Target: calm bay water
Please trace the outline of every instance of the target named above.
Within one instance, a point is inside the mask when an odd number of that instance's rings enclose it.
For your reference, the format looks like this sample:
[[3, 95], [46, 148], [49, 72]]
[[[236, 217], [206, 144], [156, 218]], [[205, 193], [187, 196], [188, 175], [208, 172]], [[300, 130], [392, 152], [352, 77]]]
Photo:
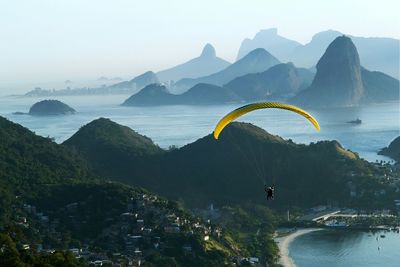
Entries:
[[[172, 145], [182, 146], [198, 139], [212, 132], [215, 125], [221, 117], [240, 105], [202, 106], [173, 106], [151, 107], [123, 107], [119, 105], [129, 96], [126, 95], [116, 95], [112, 96], [67, 96], [55, 98], [66, 103], [78, 111], [75, 115], [59, 117], [52, 116], [46, 117], [35, 117], [27, 115], [13, 115], [12, 112], [19, 111], [27, 112], [30, 106], [44, 98], [0, 97], [0, 115], [24, 126], [40, 135], [54, 137], [57, 143], [67, 139], [82, 126], [99, 117], [107, 117], [118, 123], [125, 125], [153, 139], [153, 141], [162, 147], [167, 148]], [[299, 143], [308, 143], [323, 140], [338, 140], [344, 147], [359, 153], [362, 157], [370, 161], [389, 159], [375, 154], [383, 147], [387, 146], [399, 133], [399, 103], [386, 103], [361, 107], [339, 109], [317, 110], [308, 109], [317, 119], [321, 125], [321, 132], [317, 133], [311, 125], [301, 117], [286, 111], [278, 110], [257, 111], [245, 116], [241, 120], [253, 123], [263, 128], [272, 134], [276, 134]], [[362, 119], [363, 123], [359, 125], [352, 125], [345, 122], [357, 118]]]
[[[373, 233], [357, 231], [336, 230], [325, 230], [313, 232], [298, 237], [289, 245], [289, 255], [294, 261], [297, 267], [319, 267], [323, 266], [330, 267], [344, 267], [348, 266], [355, 267], [373, 267], [377, 266], [392, 267], [400, 267], [400, 234], [393, 232], [383, 232]], [[385, 238], [380, 237], [381, 234], [385, 234]]]

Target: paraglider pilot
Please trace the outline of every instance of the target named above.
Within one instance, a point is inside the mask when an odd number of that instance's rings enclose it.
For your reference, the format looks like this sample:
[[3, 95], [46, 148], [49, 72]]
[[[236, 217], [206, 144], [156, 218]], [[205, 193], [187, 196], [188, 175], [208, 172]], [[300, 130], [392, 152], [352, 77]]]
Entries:
[[267, 200], [273, 200], [274, 198], [274, 185], [267, 187], [265, 184], [264, 189], [267, 194]]

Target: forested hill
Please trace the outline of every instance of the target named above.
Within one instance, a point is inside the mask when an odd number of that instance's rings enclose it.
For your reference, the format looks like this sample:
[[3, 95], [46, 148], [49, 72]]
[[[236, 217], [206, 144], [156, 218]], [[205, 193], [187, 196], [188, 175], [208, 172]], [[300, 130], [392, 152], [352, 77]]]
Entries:
[[[256, 241], [241, 241], [238, 234], [233, 236], [217, 225], [207, 224], [199, 218], [195, 217], [174, 202], [158, 196], [140, 188], [103, 180], [95, 175], [76, 150], [55, 143], [50, 139], [37, 136], [26, 128], [0, 117], [0, 248], [0, 266], [86, 266], [94, 259], [102, 259], [105, 264], [137, 261], [146, 262], [147, 266], [225, 266], [234, 258], [242, 259], [242, 255], [254, 255], [271, 264], [277, 259], [277, 250], [269, 234], [272, 229], [266, 229], [263, 236]], [[126, 156], [133, 154], [143, 157], [147, 155], [157, 155], [161, 150], [149, 140], [124, 127], [117, 127], [117, 131], [106, 131], [116, 136], [113, 145], [120, 149], [124, 149], [119, 136], [136, 138], [126, 145], [127, 149], [136, 153], [121, 153]], [[78, 260], [68, 250], [75, 247], [81, 256]], [[108, 124], [112, 129], [116, 124], [101, 118], [98, 122]], [[268, 250], [260, 246], [261, 242], [270, 244]], [[105, 142], [110, 140], [105, 136], [95, 139]], [[130, 246], [135, 236], [140, 236], [140, 240], [135, 239], [135, 247]], [[143, 252], [138, 258], [134, 250], [138, 248]], [[111, 149], [111, 156], [116, 151]], [[95, 122], [87, 128], [97, 124]], [[266, 253], [273, 256], [266, 257]]]
[[19, 194], [30, 193], [32, 187], [41, 184], [66, 183], [78, 181], [88, 181], [92, 180], [94, 176], [85, 160], [69, 149], [58, 145], [49, 138], [39, 137], [29, 130], [0, 116], [0, 182], [9, 185], [18, 185], [20, 190]]
[[27, 129], [0, 116], [0, 197], [1, 201], [0, 210], [0, 217], [6, 216], [6, 209], [10, 208], [9, 202], [16, 198], [14, 196], [33, 197], [40, 193], [38, 189], [46, 185], [72, 183], [93, 181], [95, 176], [91, 171], [89, 166], [83, 158], [72, 152], [67, 148], [58, 145], [50, 139], [41, 137], [36, 135]]
[[392, 158], [397, 161], [398, 164], [400, 164], [400, 136], [397, 136], [389, 145], [389, 146], [382, 149], [379, 154], [388, 156]]
[[[336, 141], [324, 141], [307, 145], [301, 145], [269, 134], [262, 129], [247, 123], [233, 123], [224, 130], [218, 141], [209, 135], [181, 148], [158, 154], [144, 161], [133, 161], [128, 158], [120, 161], [116, 168], [110, 165], [106, 172], [110, 178], [144, 187], [169, 197], [180, 199], [190, 206], [203, 207], [211, 202], [221, 205], [239, 203], [246, 201], [265, 203], [265, 197], [263, 191], [264, 182], [268, 184], [276, 183], [278, 197], [272, 205], [279, 207], [290, 205], [306, 207], [325, 203], [329, 201], [348, 206], [371, 206], [369, 198], [374, 196], [375, 191], [386, 188], [381, 178], [386, 170], [380, 168], [359, 158], [357, 154], [345, 149]], [[387, 188], [387, 194], [373, 202], [375, 206], [385, 205], [392, 202], [392, 189]], [[110, 142], [98, 142], [92, 146], [102, 151], [113, 144]], [[113, 157], [116, 149], [109, 149], [108, 157]], [[73, 141], [69, 140], [65, 144], [73, 147]], [[350, 191], [355, 191], [356, 196], [350, 197]], [[79, 151], [80, 147], [75, 145], [75, 149]], [[82, 151], [84, 156], [88, 151]], [[117, 156], [121, 155], [118, 151]]]
[[123, 177], [129, 174], [129, 177], [144, 177], [143, 182], [138, 185], [146, 186], [145, 180], [147, 172], [146, 166], [153, 166], [153, 162], [160, 155], [166, 152], [156, 145], [150, 138], [141, 135], [129, 128], [118, 124], [106, 118], [99, 118], [84, 126], [70, 138], [64, 142], [64, 145], [71, 148], [75, 151], [79, 151], [80, 154], [90, 162], [95, 173], [104, 177]]

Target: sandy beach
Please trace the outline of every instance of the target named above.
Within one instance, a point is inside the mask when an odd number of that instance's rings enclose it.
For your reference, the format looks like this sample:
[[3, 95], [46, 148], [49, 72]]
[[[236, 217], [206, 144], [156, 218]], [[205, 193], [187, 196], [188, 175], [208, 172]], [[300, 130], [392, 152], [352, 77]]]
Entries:
[[280, 252], [280, 257], [279, 264], [283, 265], [285, 267], [296, 267], [296, 266], [292, 259], [290, 258], [289, 253], [289, 246], [292, 241], [299, 236], [305, 234], [315, 231], [318, 231], [323, 229], [317, 228], [307, 228], [305, 229], [299, 229], [285, 236], [280, 237], [275, 239], [278, 245]]

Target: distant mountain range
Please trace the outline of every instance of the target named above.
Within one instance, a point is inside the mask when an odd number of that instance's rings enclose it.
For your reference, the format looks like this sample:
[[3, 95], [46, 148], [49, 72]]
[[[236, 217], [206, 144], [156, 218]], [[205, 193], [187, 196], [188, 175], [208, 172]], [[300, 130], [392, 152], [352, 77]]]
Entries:
[[[57, 90], [45, 90], [38, 88], [27, 93], [26, 96], [80, 95], [101, 94], [138, 94], [124, 104], [130, 105], [187, 104], [194, 103], [205, 104], [209, 103], [213, 104], [235, 102], [274, 99], [285, 99], [295, 96], [294, 101], [303, 105], [311, 104], [325, 107], [332, 106], [346, 106], [366, 103], [399, 100], [398, 80], [391, 77], [384, 73], [388, 73], [396, 77], [399, 70], [399, 40], [387, 38], [364, 38], [347, 36], [355, 42], [346, 49], [340, 49], [328, 56], [326, 47], [334, 48], [333, 41], [342, 33], [330, 30], [316, 34], [308, 44], [303, 45], [278, 35], [277, 29], [261, 30], [252, 40], [248, 39], [244, 40], [239, 52], [237, 61], [232, 64], [217, 57], [214, 48], [209, 43], [205, 46], [200, 56], [178, 66], [156, 73], [149, 71], [130, 80], [95, 88], [84, 88]], [[143, 88], [153, 84], [162, 84], [165, 88], [151, 86], [142, 92], [138, 92]], [[281, 64], [278, 58], [295, 63], [292, 64]], [[343, 62], [335, 61], [335, 57], [342, 58]], [[215, 99], [211, 96], [215, 88]], [[189, 94], [182, 94], [192, 88]], [[308, 69], [298, 68], [303, 65]], [[194, 88], [198, 83], [203, 85]], [[317, 73], [313, 81], [313, 73]], [[315, 88], [325, 88], [320, 90]]]
[[[307, 69], [295, 67], [293, 63], [277, 64], [277, 60], [263, 49], [256, 49], [240, 60], [221, 71], [206, 77], [195, 79], [184, 79], [177, 83], [178, 85], [183, 83], [187, 85], [196, 84], [184, 93], [177, 95], [171, 93], [165, 86], [153, 84], [146, 87], [138, 93], [133, 95], [123, 103], [127, 106], [165, 105], [177, 105], [181, 104], [196, 105], [235, 103], [265, 100], [288, 100], [300, 106], [327, 107], [341, 107], [352, 106], [369, 103], [374, 103], [399, 100], [399, 81], [381, 72], [367, 70], [361, 66], [360, 59], [356, 48], [350, 37], [340, 36], [335, 39], [328, 47], [316, 66], [316, 74]], [[226, 79], [235, 77], [225, 84]], [[263, 68], [267, 69], [263, 71], [255, 71]], [[257, 73], [246, 73], [251, 70]], [[241, 72], [246, 74], [237, 77]]]
[[275, 98], [285, 98], [296, 95], [300, 91], [308, 87], [312, 81], [315, 73], [303, 68], [296, 68], [293, 63], [282, 64], [282, 63], [274, 66], [263, 72], [248, 74], [234, 79], [224, 86], [228, 88], [238, 95], [243, 101], [254, 101]]
[[278, 64], [263, 72], [250, 74], [238, 77], [221, 87], [213, 84], [201, 83], [197, 84], [182, 94], [177, 95], [170, 93], [166, 86], [158, 84], [153, 84], [146, 87], [126, 100], [122, 105], [129, 106], [145, 106], [168, 105], [210, 105], [232, 103], [239, 103], [249, 101], [272, 99], [280, 99], [295, 95], [298, 92], [310, 85], [314, 74], [306, 69], [298, 69], [291, 63], [286, 64]]
[[313, 81], [310, 87], [304, 90], [292, 99], [294, 103], [305, 106], [324, 107], [338, 107], [358, 105], [364, 103], [369, 103], [399, 100], [399, 81], [381, 72], [372, 72], [362, 68], [357, 50], [351, 39], [345, 36], [339, 36], [328, 47], [316, 66], [317, 72]]
[[170, 93], [168, 89], [164, 85], [156, 84], [149, 85], [136, 94], [133, 95], [126, 100], [123, 104], [125, 106], [146, 106], [169, 105], [205, 105], [220, 104], [236, 102], [240, 102], [242, 100], [236, 94], [227, 88], [209, 84], [201, 83], [196, 85], [184, 93], [177, 95]]
[[297, 47], [302, 45], [296, 41], [288, 39], [279, 35], [277, 28], [267, 29], [261, 30], [255, 35], [253, 39], [246, 38], [242, 42], [238, 52], [237, 61], [243, 57], [251, 51], [257, 48], [263, 48], [265, 49], [282, 61], [290, 61], [290, 52], [294, 50]]
[[186, 62], [171, 68], [161, 71], [157, 72], [157, 76], [161, 82], [177, 81], [183, 78], [196, 78], [212, 74], [228, 67], [231, 64], [225, 60], [220, 58], [216, 56], [216, 52], [214, 47], [210, 44], [206, 44], [204, 47], [200, 56], [190, 60]]
[[[245, 39], [242, 43], [238, 53], [237, 59], [240, 59], [250, 51], [257, 48], [265, 48], [280, 60], [285, 61], [291, 61], [298, 66], [308, 68], [314, 66], [325, 50], [328, 45], [337, 37], [344, 34], [340, 32], [331, 30], [320, 32], [314, 35], [309, 43], [302, 45], [294, 41], [278, 35], [277, 29], [262, 30], [252, 39]], [[360, 37], [348, 35], [353, 41], [359, 52], [361, 61], [364, 67], [371, 70], [383, 72], [395, 78], [399, 78], [399, 51], [400, 43], [399, 39], [374, 37]]]
[[108, 89], [117, 91], [118, 90], [132, 91], [133, 90], [139, 90], [150, 84], [155, 83], [159, 83], [159, 80], [157, 76], [154, 72], [150, 71], [148, 71], [136, 77], [129, 81], [125, 81], [108, 86]]
[[181, 90], [188, 89], [195, 85], [199, 83], [207, 83], [216, 85], [221, 86], [235, 78], [244, 75], [251, 73], [255, 73], [264, 71], [275, 65], [280, 63], [278, 59], [277, 59], [264, 49], [260, 48], [261, 49], [256, 49], [250, 52], [244, 57], [231, 65], [220, 71], [213, 74], [195, 79], [190, 79], [186, 78], [179, 81], [174, 85]]

